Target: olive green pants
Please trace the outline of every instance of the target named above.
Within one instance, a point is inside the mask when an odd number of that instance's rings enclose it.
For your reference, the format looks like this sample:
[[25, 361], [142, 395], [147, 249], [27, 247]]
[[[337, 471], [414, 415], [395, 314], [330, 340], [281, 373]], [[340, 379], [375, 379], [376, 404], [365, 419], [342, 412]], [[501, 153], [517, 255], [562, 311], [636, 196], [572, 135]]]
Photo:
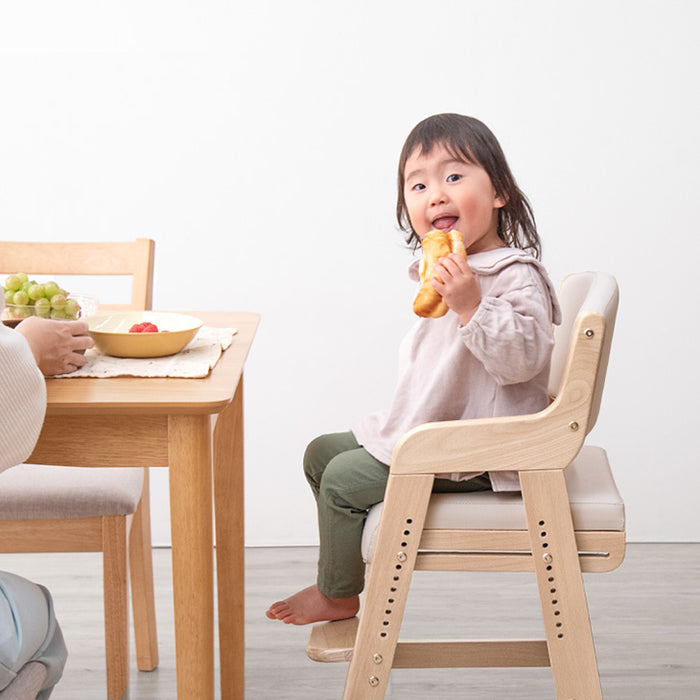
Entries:
[[[383, 501], [390, 468], [373, 457], [358, 444], [352, 432], [321, 435], [309, 444], [304, 455], [304, 471], [317, 503], [320, 545], [317, 584], [321, 592], [332, 598], [346, 598], [360, 593], [364, 586], [365, 565], [361, 553], [362, 531], [368, 508]], [[435, 479], [433, 492], [489, 490], [492, 486], [486, 474], [467, 481], [455, 482], [442, 479]]]

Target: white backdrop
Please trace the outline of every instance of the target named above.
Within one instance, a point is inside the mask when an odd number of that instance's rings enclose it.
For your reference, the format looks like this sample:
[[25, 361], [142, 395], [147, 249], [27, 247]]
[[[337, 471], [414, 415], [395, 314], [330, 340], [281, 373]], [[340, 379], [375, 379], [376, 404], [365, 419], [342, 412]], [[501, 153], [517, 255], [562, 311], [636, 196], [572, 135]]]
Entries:
[[[437, 111], [457, 111], [482, 118], [497, 134], [520, 184], [533, 204], [544, 243], [544, 260], [556, 284], [568, 271], [600, 268], [615, 273], [621, 288], [621, 305], [603, 408], [591, 441], [607, 446], [627, 506], [629, 538], [634, 541], [698, 540], [698, 345], [697, 283], [700, 116], [698, 90], [700, 6], [692, 0], [557, 1], [395, 0], [379, 2], [123, 0], [119, 3], [29, 1], [0, 4], [0, 235], [3, 239], [60, 240], [152, 238], [156, 239], [155, 308], [162, 310], [255, 310], [263, 317], [246, 372], [246, 540], [249, 545], [315, 544], [315, 511], [300, 466], [306, 442], [321, 432], [347, 429], [358, 416], [386, 405], [394, 385], [397, 344], [411, 323], [412, 287], [404, 275], [410, 256], [394, 223], [396, 160], [406, 134], [418, 120]], [[167, 470], [154, 472], [154, 542], [168, 543]]]

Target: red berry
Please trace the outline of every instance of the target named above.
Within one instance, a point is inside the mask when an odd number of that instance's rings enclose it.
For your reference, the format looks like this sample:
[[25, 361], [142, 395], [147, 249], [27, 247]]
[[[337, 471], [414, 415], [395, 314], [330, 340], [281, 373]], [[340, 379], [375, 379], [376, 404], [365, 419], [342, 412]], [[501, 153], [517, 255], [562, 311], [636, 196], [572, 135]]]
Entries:
[[139, 333], [143, 332], [145, 323], [138, 323], [133, 325], [132, 326], [129, 330], [130, 333]]

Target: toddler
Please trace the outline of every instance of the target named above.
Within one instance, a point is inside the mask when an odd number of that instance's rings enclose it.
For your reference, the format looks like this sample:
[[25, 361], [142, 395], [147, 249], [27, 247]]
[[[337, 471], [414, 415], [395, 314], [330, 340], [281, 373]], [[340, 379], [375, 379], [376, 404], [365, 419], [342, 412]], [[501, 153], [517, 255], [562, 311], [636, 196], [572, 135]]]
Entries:
[[[320, 548], [316, 583], [269, 607], [266, 617], [297, 625], [353, 617], [359, 609], [359, 595], [364, 585], [364, 564], [361, 554], [362, 529], [368, 508], [384, 499], [393, 447], [405, 432], [425, 422], [530, 414], [541, 410], [548, 405], [547, 387], [553, 343], [552, 324], [561, 322], [555, 291], [540, 260], [541, 247], [530, 205], [516, 183], [499, 144], [492, 132], [480, 120], [456, 114], [438, 114], [421, 121], [409, 134], [399, 158], [397, 218], [409, 244], [416, 248], [432, 229], [461, 232], [468, 259], [452, 254], [438, 260], [431, 282], [450, 308], [441, 318], [419, 318], [400, 345], [398, 382], [390, 409], [364, 417], [350, 431], [320, 436], [310, 443], [304, 455], [304, 470], [317, 502]], [[440, 474], [434, 483], [433, 491], [520, 490], [517, 472], [473, 473]], [[414, 261], [408, 272], [417, 282], [419, 261]]]

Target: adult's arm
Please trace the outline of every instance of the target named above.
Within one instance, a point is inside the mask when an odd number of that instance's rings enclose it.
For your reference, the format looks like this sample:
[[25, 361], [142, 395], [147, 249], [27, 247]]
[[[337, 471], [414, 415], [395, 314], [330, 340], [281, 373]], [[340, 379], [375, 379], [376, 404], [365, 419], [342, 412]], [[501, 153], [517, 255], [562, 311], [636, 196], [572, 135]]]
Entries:
[[22, 335], [0, 323], [0, 472], [25, 460], [31, 453], [38, 438], [44, 418], [46, 407], [46, 388], [44, 378], [36, 363], [34, 356], [27, 341]]

